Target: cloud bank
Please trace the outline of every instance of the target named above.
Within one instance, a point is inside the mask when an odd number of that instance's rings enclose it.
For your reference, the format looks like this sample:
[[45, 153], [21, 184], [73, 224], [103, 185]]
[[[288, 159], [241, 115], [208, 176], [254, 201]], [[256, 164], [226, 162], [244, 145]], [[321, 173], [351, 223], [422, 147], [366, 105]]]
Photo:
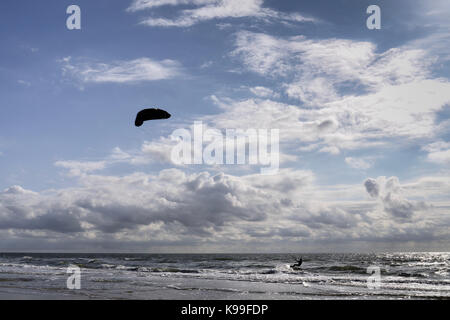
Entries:
[[[73, 248], [82, 243], [93, 243], [93, 249], [108, 241], [113, 246], [121, 241], [120, 248], [136, 248], [136, 243], [147, 243], [149, 248], [186, 243], [196, 244], [191, 250], [212, 248], [218, 244], [235, 243], [229, 250], [240, 251], [237, 242], [277, 243], [281, 238], [291, 245], [300, 242], [331, 244], [336, 241], [369, 242], [389, 241], [400, 236], [403, 241], [419, 241], [425, 235], [437, 241], [448, 239], [450, 220], [444, 213], [446, 208], [432, 207], [422, 202], [407, 199], [411, 185], [401, 185], [397, 177], [368, 179], [363, 184], [373, 200], [364, 200], [363, 186], [351, 186], [349, 196], [360, 200], [320, 201], [318, 195], [331, 199], [336, 191], [323, 189], [315, 183], [313, 172], [287, 169], [274, 176], [249, 175], [237, 176], [221, 173], [200, 172], [189, 174], [177, 169], [166, 169], [157, 174], [138, 173], [121, 176], [99, 175], [87, 172], [79, 174], [77, 187], [36, 192], [15, 185], [0, 193], [0, 238], [16, 239], [16, 246], [22, 245], [22, 249], [35, 249], [39, 247], [30, 244], [29, 239], [55, 241]], [[417, 180], [415, 188], [433, 190]], [[68, 171], [74, 169], [66, 165]]]

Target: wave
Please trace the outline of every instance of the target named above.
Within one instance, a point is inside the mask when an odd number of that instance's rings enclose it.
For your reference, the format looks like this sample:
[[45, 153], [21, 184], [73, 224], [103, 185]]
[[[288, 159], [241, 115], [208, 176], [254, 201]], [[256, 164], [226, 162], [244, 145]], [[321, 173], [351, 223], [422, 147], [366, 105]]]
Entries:
[[350, 265], [347, 265], [343, 266], [333, 266], [325, 268], [331, 271], [345, 272], [356, 273], [365, 274], [367, 269], [366, 268], [362, 268], [358, 266]]
[[28, 278], [0, 278], [0, 283], [3, 282], [30, 282], [35, 280], [36, 279]]
[[227, 292], [240, 293], [249, 292], [236, 289], [230, 288], [216, 288], [196, 287], [182, 287], [175, 285], [167, 285], [166, 288], [178, 290], [189, 291], [195, 290], [206, 291], [210, 291]]
[[190, 274], [188, 273], [197, 274], [201, 272], [199, 270], [187, 269], [169, 268], [151, 268], [149, 272], [154, 272], [158, 273], [162, 272], [173, 273], [185, 273]]

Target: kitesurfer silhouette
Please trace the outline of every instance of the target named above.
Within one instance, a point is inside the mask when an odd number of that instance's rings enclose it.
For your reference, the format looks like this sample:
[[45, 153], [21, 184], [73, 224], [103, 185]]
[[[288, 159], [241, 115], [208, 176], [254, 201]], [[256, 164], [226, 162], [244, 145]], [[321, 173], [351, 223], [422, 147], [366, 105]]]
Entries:
[[291, 265], [291, 268], [300, 268], [300, 267], [302, 264], [302, 257], [298, 258], [300, 259], [296, 259], [296, 262], [298, 263]]

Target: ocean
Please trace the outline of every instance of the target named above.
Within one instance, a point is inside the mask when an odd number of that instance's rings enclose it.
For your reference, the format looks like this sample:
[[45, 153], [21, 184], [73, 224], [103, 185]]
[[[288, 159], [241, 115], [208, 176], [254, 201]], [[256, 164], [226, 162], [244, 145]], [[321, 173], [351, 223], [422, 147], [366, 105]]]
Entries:
[[[394, 253], [360, 254], [134, 254], [0, 253], [0, 299], [166, 299], [170, 300], [241, 299], [425, 299], [450, 299], [450, 253]], [[80, 289], [68, 289], [67, 281], [73, 274], [67, 272], [68, 266], [77, 266], [80, 272]], [[294, 270], [290, 267], [300, 255], [304, 258], [301, 270]]]

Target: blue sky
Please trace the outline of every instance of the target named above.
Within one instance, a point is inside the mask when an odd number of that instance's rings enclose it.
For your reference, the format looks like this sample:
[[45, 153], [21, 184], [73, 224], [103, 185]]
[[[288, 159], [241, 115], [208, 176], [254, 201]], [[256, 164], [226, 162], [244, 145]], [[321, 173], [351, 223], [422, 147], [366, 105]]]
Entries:
[[[448, 123], [450, 98], [449, 5], [444, 1], [367, 1], [159, 0], [113, 1], [19, 1], [3, 1], [0, 5], [0, 191], [0, 236], [3, 250], [132, 250], [137, 251], [258, 250], [262, 242], [271, 251], [295, 251], [299, 243], [307, 243], [306, 250], [328, 251], [331, 243], [344, 243], [329, 250], [400, 249], [448, 250], [450, 149]], [[259, 176], [257, 166], [178, 166], [169, 160], [171, 131], [188, 127], [199, 120], [214, 128], [280, 128], [281, 168], [276, 176]], [[134, 116], [143, 107], [161, 107], [172, 113], [172, 119], [134, 128]], [[82, 30], [66, 29], [66, 8], [73, 3], [81, 7]], [[372, 4], [381, 6], [382, 30], [366, 29], [366, 8]], [[195, 180], [199, 189], [188, 189]], [[29, 239], [40, 239], [40, 245]]]

